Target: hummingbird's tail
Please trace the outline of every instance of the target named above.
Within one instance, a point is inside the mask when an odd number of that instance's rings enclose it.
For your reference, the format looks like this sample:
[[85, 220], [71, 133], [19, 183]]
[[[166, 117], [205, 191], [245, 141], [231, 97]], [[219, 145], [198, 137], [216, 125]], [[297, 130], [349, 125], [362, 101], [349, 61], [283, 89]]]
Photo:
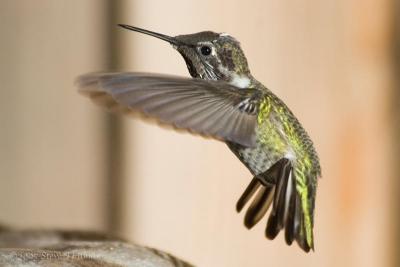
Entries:
[[248, 201], [255, 195], [255, 196], [246, 213], [244, 221], [245, 226], [250, 229], [261, 220], [272, 204], [267, 224], [265, 234], [268, 239], [274, 239], [282, 229], [285, 229], [285, 239], [287, 244], [291, 245], [295, 239], [298, 244], [306, 253], [313, 249], [313, 237], [310, 243], [307, 239], [305, 226], [300, 197], [296, 189], [296, 182], [292, 172], [292, 168], [290, 160], [283, 158], [276, 163], [264, 173], [254, 177], [238, 201], [236, 207], [237, 211], [240, 212]]

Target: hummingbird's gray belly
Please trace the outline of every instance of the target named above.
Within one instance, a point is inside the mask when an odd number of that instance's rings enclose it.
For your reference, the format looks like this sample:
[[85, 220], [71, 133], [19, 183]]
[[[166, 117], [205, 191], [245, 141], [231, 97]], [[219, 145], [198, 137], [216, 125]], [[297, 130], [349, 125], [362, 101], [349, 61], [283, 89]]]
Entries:
[[252, 148], [245, 147], [235, 143], [230, 142], [226, 142], [228, 146], [231, 150], [250, 171], [254, 176], [258, 175], [268, 170], [273, 164], [279, 160], [282, 156], [278, 155], [273, 149], [271, 149], [264, 145], [257, 142], [256, 147]]

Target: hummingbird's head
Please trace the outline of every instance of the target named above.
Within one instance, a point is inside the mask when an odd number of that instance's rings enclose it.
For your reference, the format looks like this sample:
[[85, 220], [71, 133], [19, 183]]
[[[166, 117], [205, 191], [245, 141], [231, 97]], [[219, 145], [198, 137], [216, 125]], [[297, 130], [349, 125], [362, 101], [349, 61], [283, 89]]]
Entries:
[[128, 25], [120, 25], [121, 27], [153, 36], [168, 42], [183, 56], [190, 74], [192, 77], [213, 80], [224, 80], [233, 84], [239, 87], [247, 87], [250, 83], [250, 79], [251, 75], [248, 66], [247, 60], [240, 46], [240, 44], [236, 39], [225, 33], [220, 34], [215, 32], [207, 31], [191, 34], [172, 37]]

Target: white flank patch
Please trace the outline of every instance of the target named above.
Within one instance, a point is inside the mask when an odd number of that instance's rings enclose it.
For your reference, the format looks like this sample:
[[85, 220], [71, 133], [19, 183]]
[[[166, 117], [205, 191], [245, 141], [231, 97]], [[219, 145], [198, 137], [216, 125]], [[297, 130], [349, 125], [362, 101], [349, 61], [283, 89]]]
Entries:
[[221, 38], [222, 37], [226, 36], [227, 37], [231, 37], [231, 35], [227, 33], [220, 33]]
[[240, 88], [248, 88], [248, 87], [250, 84], [250, 80], [249, 78], [245, 76], [241, 76], [235, 75], [231, 81], [230, 80], [230, 84]]
[[287, 152], [284, 157], [292, 161], [296, 159], [296, 157], [295, 153], [291, 150], [287, 151]]

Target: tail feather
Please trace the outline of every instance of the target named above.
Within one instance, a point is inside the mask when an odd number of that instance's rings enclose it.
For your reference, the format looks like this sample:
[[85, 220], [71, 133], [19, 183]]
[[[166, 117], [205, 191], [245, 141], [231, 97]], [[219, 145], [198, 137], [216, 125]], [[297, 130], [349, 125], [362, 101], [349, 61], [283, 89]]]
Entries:
[[[292, 244], [295, 238], [295, 234], [298, 232], [299, 224], [299, 216], [298, 212], [299, 210], [298, 205], [300, 205], [299, 201], [299, 197], [295, 194], [292, 194], [290, 197], [288, 215], [286, 222], [285, 229], [285, 240], [288, 245]], [[293, 183], [294, 185], [294, 181], [293, 179]]]
[[259, 192], [255, 197], [253, 201], [247, 211], [245, 217], [244, 222], [245, 226], [249, 229], [259, 222], [266, 213], [270, 206], [272, 202], [274, 194], [274, 187], [270, 186], [263, 186], [259, 191]]
[[284, 226], [285, 220], [287, 216], [289, 208], [289, 204], [290, 196], [294, 193], [292, 190], [293, 188], [292, 183], [291, 166], [288, 160], [283, 166], [280, 172], [280, 177], [278, 181], [277, 192], [275, 195], [274, 203], [276, 203], [272, 212], [276, 213], [279, 227], [281, 230]]
[[250, 183], [247, 187], [246, 189], [239, 199], [237, 203], [236, 208], [237, 212], [240, 212], [249, 200], [254, 194], [257, 190], [261, 184], [259, 180], [255, 178], [253, 178]]
[[313, 247], [307, 241], [305, 232], [304, 221], [300, 197], [296, 189], [296, 181], [292, 171], [292, 166], [290, 160], [283, 158], [277, 162], [263, 174], [254, 177], [238, 201], [236, 208], [239, 213], [249, 200], [253, 198], [244, 218], [244, 223], [247, 228], [251, 228], [260, 221], [267, 212], [270, 206], [272, 206], [265, 231], [265, 234], [268, 239], [274, 239], [283, 228], [285, 231], [285, 241], [290, 246], [295, 239], [298, 244], [305, 252], [309, 252]]
[[271, 240], [275, 239], [281, 229], [278, 222], [278, 218], [276, 214], [273, 214], [271, 213], [268, 219], [267, 226], [265, 232], [266, 237]]
[[315, 250], [314, 249], [312, 245], [308, 244], [306, 237], [305, 231], [304, 228], [304, 223], [303, 216], [301, 216], [300, 225], [299, 230], [295, 238], [298, 244], [305, 252], [309, 252], [310, 250], [311, 249]]

